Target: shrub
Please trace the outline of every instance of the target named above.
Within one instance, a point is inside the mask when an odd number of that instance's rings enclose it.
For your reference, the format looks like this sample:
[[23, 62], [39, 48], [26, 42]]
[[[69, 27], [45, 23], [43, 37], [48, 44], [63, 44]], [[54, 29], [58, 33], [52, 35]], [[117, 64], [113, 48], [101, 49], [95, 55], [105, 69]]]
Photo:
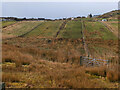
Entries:
[[106, 68], [103, 67], [99, 68], [101, 67], [97, 68], [91, 68], [87, 70], [86, 69], [86, 73], [89, 73], [97, 76], [101, 76], [105, 77], [106, 75]]
[[8, 62], [13, 63], [14, 61], [14, 60], [10, 58], [6, 58], [2, 61], [4, 62]]
[[118, 81], [118, 72], [114, 71], [108, 71], [107, 74], [107, 79], [112, 82]]
[[20, 63], [22, 63], [22, 65], [29, 65], [31, 63], [28, 61], [24, 61]]

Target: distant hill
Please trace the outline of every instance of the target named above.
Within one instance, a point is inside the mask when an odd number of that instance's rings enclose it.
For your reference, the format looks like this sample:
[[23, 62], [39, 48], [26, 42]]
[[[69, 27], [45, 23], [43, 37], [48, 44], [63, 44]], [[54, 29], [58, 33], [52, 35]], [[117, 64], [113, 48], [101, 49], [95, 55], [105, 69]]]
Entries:
[[96, 18], [118, 18], [118, 15], [120, 15], [120, 10], [116, 10], [109, 12], [99, 16]]

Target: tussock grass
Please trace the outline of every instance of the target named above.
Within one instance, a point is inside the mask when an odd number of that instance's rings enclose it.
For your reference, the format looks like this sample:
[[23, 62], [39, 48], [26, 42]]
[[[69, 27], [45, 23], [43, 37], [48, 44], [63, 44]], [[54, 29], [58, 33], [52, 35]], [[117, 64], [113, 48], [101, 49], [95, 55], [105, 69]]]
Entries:
[[120, 72], [112, 70], [111, 70], [107, 72], [107, 79], [112, 82], [118, 81], [116, 82], [120, 81]]
[[20, 76], [18, 75], [16, 75], [12, 73], [2, 73], [2, 81], [5, 82], [20, 82]]
[[86, 70], [86, 73], [88, 73], [98, 76], [106, 77], [106, 74], [107, 70], [106, 72], [107, 68], [105, 67], [98, 67], [94, 68], [91, 68]]
[[108, 81], [109, 80], [111, 82], [116, 82], [120, 81], [120, 72], [116, 69], [115, 68], [112, 70], [108, 69], [110, 68], [103, 67], [100, 67], [96, 68], [92, 68], [86, 69], [86, 73], [90, 73], [89, 74], [103, 77], [106, 77]]

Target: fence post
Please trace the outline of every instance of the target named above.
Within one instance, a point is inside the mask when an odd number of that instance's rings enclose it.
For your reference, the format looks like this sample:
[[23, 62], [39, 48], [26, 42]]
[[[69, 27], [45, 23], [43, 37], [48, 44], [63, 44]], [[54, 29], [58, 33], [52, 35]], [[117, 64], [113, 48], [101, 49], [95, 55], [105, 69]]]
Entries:
[[2, 90], [5, 90], [5, 83], [3, 81], [2, 86]]
[[5, 90], [5, 83], [3, 82], [1, 82], [0, 86], [0, 90]]
[[84, 57], [80, 56], [80, 66], [83, 66], [83, 58]]

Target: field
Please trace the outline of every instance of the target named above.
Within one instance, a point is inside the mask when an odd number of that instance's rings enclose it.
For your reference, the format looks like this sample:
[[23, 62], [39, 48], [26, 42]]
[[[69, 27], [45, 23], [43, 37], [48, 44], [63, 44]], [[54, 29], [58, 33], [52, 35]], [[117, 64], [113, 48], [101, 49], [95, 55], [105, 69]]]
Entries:
[[27, 35], [25, 36], [29, 37], [28, 36], [32, 37], [30, 36], [35, 36], [42, 37], [51, 38], [55, 37], [56, 34], [59, 29], [59, 28], [62, 23], [62, 21], [51, 21], [47, 22], [41, 23], [43, 24], [35, 29], [33, 29], [35, 30], [31, 32]]
[[[67, 25], [62, 29], [64, 30], [61, 30], [60, 34], [57, 36], [60, 38], [74, 38], [72, 39], [82, 38], [81, 30], [82, 30], [81, 24], [82, 26], [81, 21], [69, 21], [68, 23], [67, 21]], [[72, 33], [72, 34], [71, 35], [71, 33]]]
[[[3, 28], [2, 54], [2, 79], [6, 84], [6, 88], [118, 88], [118, 82], [120, 79], [120, 73], [118, 70], [118, 53], [119, 55], [118, 48], [118, 38], [115, 33], [110, 31], [105, 25], [110, 24], [116, 31], [117, 27], [116, 21], [98, 22], [92, 19], [78, 19], [74, 20], [68, 20], [46, 21], [21, 21]], [[88, 57], [92, 58], [97, 59], [109, 60], [110, 63], [106, 65], [101, 65], [96, 67], [95, 65], [87, 66], [87, 62], [83, 65], [81, 65], [84, 59], [81, 59], [81, 57]]]
[[5, 36], [8, 37], [6, 36], [11, 36], [15, 37], [20, 36], [30, 31], [36, 27], [36, 26], [41, 24], [42, 22], [26, 21], [22, 21], [24, 22], [18, 22], [13, 25], [11, 25], [5, 28], [4, 27], [2, 31], [3, 37], [4, 38], [6, 38], [3, 36]]
[[15, 23], [17, 22], [15, 21], [8, 21], [10, 22], [6, 21], [3, 21], [2, 23], [2, 27], [6, 27]]
[[90, 51], [91, 56], [96, 58], [109, 59], [113, 57], [117, 57], [118, 55], [118, 53], [116, 53], [118, 50], [118, 40], [117, 36], [115, 36], [113, 32], [112, 32], [102, 24], [99, 22], [84, 22], [85, 26], [85, 30], [84, 30], [87, 46], [88, 44], [88, 48]]
[[115, 35], [118, 37], [118, 21], [112, 21], [108, 22], [104, 22], [105, 25], [110, 29], [111, 29], [111, 30], [114, 34]]

